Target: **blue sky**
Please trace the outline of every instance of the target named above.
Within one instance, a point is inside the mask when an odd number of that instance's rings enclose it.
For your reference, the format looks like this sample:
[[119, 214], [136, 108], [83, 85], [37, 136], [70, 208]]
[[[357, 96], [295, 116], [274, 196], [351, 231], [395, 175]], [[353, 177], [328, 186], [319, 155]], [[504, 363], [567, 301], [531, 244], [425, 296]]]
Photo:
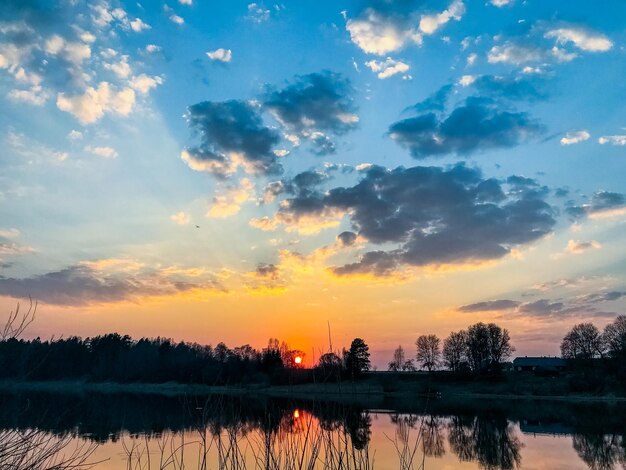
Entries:
[[[556, 337], [576, 320], [607, 322], [626, 306], [625, 260], [626, 88], [626, 4], [613, 0], [594, 6], [582, 1], [373, 1], [221, 2], [193, 0], [159, 2], [8, 1], [0, 6], [0, 136], [0, 293], [5, 310], [30, 294], [45, 306], [37, 333], [91, 334], [103, 330], [123, 330], [138, 335], [159, 334], [212, 342], [217, 332], [235, 342], [260, 341], [258, 329], [239, 327], [253, 316], [295, 341], [314, 346], [322, 341], [327, 315], [337, 319], [339, 334], [368, 336], [381, 354], [427, 328], [442, 335], [477, 319], [496, 320], [518, 331], [518, 350], [552, 353]], [[295, 310], [310, 321], [313, 333], [292, 332], [283, 320]], [[183, 328], [169, 312], [183, 305], [190, 311]], [[229, 312], [226, 319], [201, 313], [207, 310]], [[208, 324], [216, 333], [199, 332]]]

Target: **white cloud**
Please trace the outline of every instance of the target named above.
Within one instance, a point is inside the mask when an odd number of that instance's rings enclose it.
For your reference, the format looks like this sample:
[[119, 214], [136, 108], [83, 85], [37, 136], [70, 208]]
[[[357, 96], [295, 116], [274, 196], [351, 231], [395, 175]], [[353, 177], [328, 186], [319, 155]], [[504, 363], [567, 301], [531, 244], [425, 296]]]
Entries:
[[576, 254], [580, 254], [591, 249], [601, 249], [601, 244], [596, 241], [585, 241], [569, 240], [565, 251], [569, 253]]
[[100, 53], [101, 56], [107, 59], [110, 59], [116, 56], [117, 55], [117, 51], [111, 48], [104, 48]]
[[96, 36], [90, 32], [86, 31], [82, 31], [79, 36], [81, 40], [82, 41], [86, 43], [91, 43], [95, 42], [96, 38]]
[[123, 55], [119, 62], [108, 64], [104, 64], [104, 68], [111, 71], [116, 74], [120, 78], [127, 78], [131, 73], [131, 69], [128, 63], [128, 55]]
[[251, 3], [247, 5], [248, 13], [248, 18], [253, 21], [257, 23], [261, 23], [269, 20], [271, 12], [263, 6], [256, 3]]
[[513, 0], [490, 0], [490, 3], [495, 6], [499, 8], [513, 3]]
[[116, 92], [108, 82], [100, 82], [97, 88], [88, 87], [83, 95], [66, 96], [64, 92], [57, 95], [57, 106], [60, 110], [68, 112], [76, 117], [82, 124], [89, 124], [97, 121], [106, 113], [114, 113], [119, 115], [126, 116], [132, 111], [135, 103], [135, 91], [128, 87]]
[[578, 49], [591, 52], [604, 52], [609, 50], [612, 48], [613, 44], [607, 37], [601, 34], [589, 31], [582, 28], [564, 28], [566, 27], [549, 30], [544, 36], [547, 38], [555, 38], [559, 44], [573, 43]]
[[0, 228], [0, 237], [11, 239], [17, 238], [20, 234], [20, 230], [13, 228], [7, 228], [9, 229]]
[[129, 23], [132, 30], [136, 32], [141, 32], [143, 31], [151, 28], [151, 26], [142, 21], [139, 17]]
[[83, 138], [83, 134], [79, 131], [75, 130], [71, 130], [67, 137], [70, 140], [80, 140]]
[[601, 136], [598, 140], [599, 143], [603, 145], [605, 144], [609, 144], [618, 146], [622, 146], [626, 145], [626, 135], [612, 135], [610, 136]]
[[104, 27], [108, 25], [113, 21], [113, 17], [111, 13], [108, 9], [106, 4], [99, 4], [101, 5], [92, 6], [92, 13], [91, 17], [92, 21], [96, 26], [100, 27]]
[[553, 57], [559, 62], [569, 62], [577, 58], [578, 54], [574, 52], [568, 52], [561, 48], [554, 46], [550, 51]]
[[509, 63], [518, 65], [527, 62], [532, 62], [541, 61], [543, 57], [543, 53], [540, 49], [536, 48], [522, 46], [509, 43], [493, 46], [488, 53], [488, 63]]
[[589, 132], [585, 130], [581, 130], [579, 131], [575, 131], [567, 132], [564, 137], [561, 138], [560, 142], [563, 146], [577, 144], [587, 140], [591, 137], [590, 136]]
[[149, 76], [145, 74], [140, 75], [133, 78], [130, 83], [131, 87], [142, 94], [147, 94], [151, 89], [155, 88], [163, 83], [163, 79], [158, 76]]
[[458, 82], [461, 86], [466, 87], [471, 85], [476, 80], [476, 76], [472, 75], [463, 75], [459, 80]]
[[115, 149], [111, 147], [101, 146], [91, 147], [93, 146], [86, 146], [84, 149], [85, 151], [97, 156], [104, 158], [108, 158], [112, 159], [117, 157], [118, 153]]
[[536, 67], [526, 66], [522, 69], [522, 73], [527, 74], [539, 74], [543, 73], [543, 71], [540, 67]]
[[382, 16], [370, 8], [365, 19], [352, 19], [347, 21], [346, 28], [349, 32], [353, 43], [354, 43], [365, 52], [380, 55], [399, 50], [408, 43], [422, 44], [422, 35], [417, 31], [411, 28], [405, 29], [391, 20]]
[[163, 49], [159, 46], [154, 44], [150, 44], [145, 47], [146, 52], [150, 53], [152, 53], [150, 54], [159, 52]]
[[181, 25], [185, 23], [184, 19], [178, 15], [174, 14], [172, 14], [169, 18], [170, 20], [176, 24]]
[[273, 231], [277, 229], [279, 222], [273, 218], [265, 216], [260, 218], [252, 218], [249, 222], [249, 226], [259, 229], [263, 231]]
[[26, 90], [14, 89], [9, 92], [7, 96], [14, 101], [19, 101], [31, 104], [37, 106], [43, 106], [49, 97], [49, 94], [40, 86], [34, 86]]
[[242, 203], [254, 199], [254, 184], [249, 178], [243, 178], [240, 182], [239, 187], [231, 188], [218, 195], [213, 198], [213, 203], [206, 215], [213, 218], [226, 218], [236, 214], [240, 211]]
[[425, 34], [430, 35], [436, 32], [439, 28], [447, 23], [451, 20], [459, 21], [465, 12], [465, 6], [462, 0], [454, 0], [447, 9], [441, 13], [433, 15], [423, 15], [419, 23], [419, 30]]
[[91, 47], [87, 44], [79, 42], [69, 42], [60, 36], [58, 35], [53, 35], [44, 43], [44, 49], [47, 54], [55, 56], [60, 56], [73, 64], [78, 65], [82, 63], [85, 60], [91, 57]]
[[206, 54], [211, 60], [224, 62], [227, 63], [231, 61], [232, 57], [232, 51], [229, 49], [220, 48], [213, 51], [207, 52]]
[[375, 74], [376, 72], [379, 79], [385, 79], [390, 77], [396, 74], [406, 72], [410, 69], [409, 65], [400, 61], [397, 61], [389, 57], [385, 61], [381, 61], [373, 60], [366, 62], [365, 65], [370, 68]]
[[192, 5], [192, 0], [179, 0], [179, 3], [185, 5]]
[[190, 223], [191, 219], [190, 219], [189, 215], [182, 211], [177, 213], [170, 216], [170, 220], [177, 224], [181, 225], [185, 225]]
[[478, 56], [476, 53], [472, 53], [467, 57], [467, 61], [466, 62], [468, 66], [472, 66], [475, 62], [477, 60]]

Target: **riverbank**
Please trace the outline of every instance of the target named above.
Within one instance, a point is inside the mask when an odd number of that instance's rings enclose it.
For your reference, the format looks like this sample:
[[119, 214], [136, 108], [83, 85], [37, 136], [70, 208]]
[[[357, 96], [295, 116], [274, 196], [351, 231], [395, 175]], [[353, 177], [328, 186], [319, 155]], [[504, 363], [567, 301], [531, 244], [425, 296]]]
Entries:
[[361, 380], [354, 382], [328, 383], [313, 383], [293, 385], [271, 385], [255, 384], [243, 386], [214, 386], [195, 384], [184, 384], [171, 382], [155, 384], [147, 383], [127, 383], [72, 381], [0, 381], [0, 392], [16, 393], [23, 392], [40, 392], [86, 394], [92, 393], [111, 394], [144, 394], [169, 396], [186, 395], [222, 395], [243, 396], [248, 395], [300, 399], [339, 401], [406, 401], [425, 398], [452, 401], [493, 399], [504, 400], [545, 400], [574, 402], [587, 401], [601, 402], [608, 401], [626, 402], [626, 397], [613, 394], [579, 394], [567, 392], [566, 378], [560, 377], [542, 378], [527, 374], [510, 374], [498, 380], [451, 380], [446, 376], [435, 376], [424, 374], [404, 374], [372, 373]]

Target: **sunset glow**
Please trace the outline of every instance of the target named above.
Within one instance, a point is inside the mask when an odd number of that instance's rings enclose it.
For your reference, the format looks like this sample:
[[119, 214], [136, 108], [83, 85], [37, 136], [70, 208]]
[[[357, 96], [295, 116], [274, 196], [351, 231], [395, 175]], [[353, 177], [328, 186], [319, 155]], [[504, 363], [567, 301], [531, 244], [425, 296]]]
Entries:
[[564, 333], [577, 323], [591, 320], [601, 328], [626, 310], [626, 92], [622, 83], [626, 73], [626, 3], [614, 0], [592, 6], [580, 1], [331, 1], [261, 2], [181, 0], [164, 3], [115, 0], [22, 2], [9, 0], [0, 5], [0, 141], [0, 311], [7, 313], [31, 297], [39, 302], [37, 318], [24, 335], [28, 338], [90, 337], [108, 332], [213, 345], [266, 347], [269, 338], [277, 338], [302, 355], [285, 359], [288, 367], [312, 368], [322, 354], [349, 346], [355, 336], [367, 340], [374, 365], [384, 369], [399, 343], [414, 356], [415, 340], [424, 333], [444, 337], [475, 322], [496, 322], [509, 330], [518, 355], [556, 355]]

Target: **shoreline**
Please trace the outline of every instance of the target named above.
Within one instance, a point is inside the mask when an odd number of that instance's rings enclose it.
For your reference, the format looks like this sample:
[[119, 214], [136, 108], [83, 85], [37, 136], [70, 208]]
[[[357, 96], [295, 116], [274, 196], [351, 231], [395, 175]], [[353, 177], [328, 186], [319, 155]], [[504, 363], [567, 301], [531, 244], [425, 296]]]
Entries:
[[428, 398], [444, 401], [455, 401], [497, 399], [505, 401], [515, 400], [534, 401], [580, 402], [626, 402], [626, 397], [609, 395], [543, 395], [500, 393], [484, 393], [469, 391], [446, 390], [433, 397], [432, 394], [417, 393], [412, 390], [403, 390], [388, 392], [367, 382], [335, 384], [306, 384], [290, 386], [214, 386], [194, 384], [183, 384], [171, 382], [163, 383], [126, 383], [70, 381], [0, 381], [0, 392], [33, 392], [79, 394], [91, 393], [110, 394], [162, 395], [166, 396], [197, 395], [262, 396], [272, 398], [313, 399], [332, 401], [339, 401], [377, 398], [392, 401], [397, 400], [402, 401]]

